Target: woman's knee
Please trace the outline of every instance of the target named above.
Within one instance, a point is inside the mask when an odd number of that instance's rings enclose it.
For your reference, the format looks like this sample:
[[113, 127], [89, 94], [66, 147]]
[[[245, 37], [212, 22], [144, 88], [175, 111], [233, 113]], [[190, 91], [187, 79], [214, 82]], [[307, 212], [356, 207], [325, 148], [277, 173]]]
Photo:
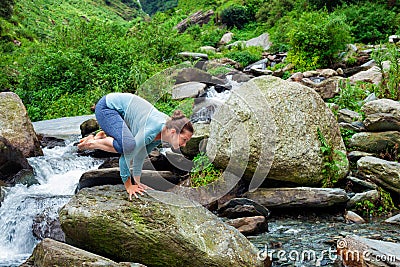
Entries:
[[125, 139], [120, 142], [116, 141], [116, 144], [114, 144], [115, 149], [120, 153], [132, 153], [134, 150], [136, 146], [135, 140], [134, 139], [130, 139], [124, 138]]

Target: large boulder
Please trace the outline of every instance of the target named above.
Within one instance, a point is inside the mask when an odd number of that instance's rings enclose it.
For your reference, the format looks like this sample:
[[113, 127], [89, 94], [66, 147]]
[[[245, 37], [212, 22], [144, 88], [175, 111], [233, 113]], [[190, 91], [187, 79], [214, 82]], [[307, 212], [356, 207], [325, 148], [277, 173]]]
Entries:
[[21, 100], [15, 93], [9, 92], [2, 92], [0, 95], [0, 135], [7, 139], [12, 145], [20, 150], [25, 157], [31, 157], [43, 155], [38, 138], [37, 137], [32, 124], [28, 116], [26, 109]]
[[102, 266], [113, 267], [145, 267], [144, 265], [133, 263], [118, 263], [97, 255], [63, 243], [47, 238], [46, 238], [36, 246], [30, 258], [26, 262], [21, 265], [21, 267], [49, 267], [56, 266], [60, 267], [83, 266], [94, 266], [98, 267]]
[[225, 224], [213, 214], [202, 206], [170, 192], [148, 191], [149, 194], [129, 202], [124, 186], [100, 186], [102, 187], [88, 188], [84, 189], [74, 196], [68, 204], [64, 206], [60, 212], [60, 219], [63, 230], [66, 236], [67, 243], [117, 261], [125, 261], [138, 262], [150, 266], [263, 266], [264, 263], [257, 259], [258, 251], [249, 241], [234, 228]]
[[270, 179], [290, 182], [301, 185], [320, 185], [324, 180], [324, 157], [321, 151], [321, 143], [318, 131], [322, 134], [327, 143], [334, 151], [333, 156], [338, 168], [337, 175], [338, 180], [342, 178], [348, 173], [348, 162], [344, 154], [346, 150], [335, 117], [319, 95], [313, 90], [298, 83], [290, 82], [271, 76], [256, 77], [233, 91], [230, 97], [216, 112], [210, 125], [210, 134], [207, 146], [207, 153], [216, 166], [227, 169], [239, 176], [243, 174], [246, 179], [257, 178], [254, 185], [258, 185], [265, 176]]

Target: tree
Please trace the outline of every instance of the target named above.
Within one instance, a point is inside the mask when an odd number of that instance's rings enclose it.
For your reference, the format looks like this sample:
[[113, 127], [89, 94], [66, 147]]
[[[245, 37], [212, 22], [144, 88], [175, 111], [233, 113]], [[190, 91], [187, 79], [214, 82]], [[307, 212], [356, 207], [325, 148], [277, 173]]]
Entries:
[[15, 0], [4, 0], [0, 1], [0, 17], [7, 19], [11, 18], [11, 17], [13, 14], [13, 5], [15, 4]]

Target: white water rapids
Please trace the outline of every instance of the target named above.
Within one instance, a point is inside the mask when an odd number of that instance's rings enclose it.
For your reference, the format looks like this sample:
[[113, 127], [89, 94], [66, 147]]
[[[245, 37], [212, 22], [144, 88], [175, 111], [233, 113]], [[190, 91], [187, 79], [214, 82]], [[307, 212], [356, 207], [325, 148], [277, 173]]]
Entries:
[[31, 158], [27, 159], [35, 171], [35, 177], [40, 183], [29, 187], [19, 184], [6, 190], [4, 200], [1, 204], [0, 211], [0, 266], [17, 266], [24, 262], [31, 254], [35, 246], [39, 241], [33, 236], [32, 229], [32, 225], [34, 220], [37, 215], [46, 214], [46, 217], [58, 217], [57, 212], [70, 198], [74, 193], [77, 184], [82, 174], [86, 171], [97, 168], [101, 163], [101, 161], [88, 157], [81, 157], [76, 154], [77, 147], [72, 145], [75, 140], [68, 140], [66, 147], [56, 147], [52, 149], [43, 148], [44, 156]]

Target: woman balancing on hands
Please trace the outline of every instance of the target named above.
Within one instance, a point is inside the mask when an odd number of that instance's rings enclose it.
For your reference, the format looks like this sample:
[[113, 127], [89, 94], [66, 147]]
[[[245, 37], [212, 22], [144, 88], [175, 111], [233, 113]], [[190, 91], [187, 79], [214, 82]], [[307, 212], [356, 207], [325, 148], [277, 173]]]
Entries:
[[[142, 194], [148, 187], [140, 182], [140, 178], [143, 164], [145, 157], [158, 145], [163, 141], [168, 142], [175, 149], [186, 145], [193, 135], [193, 127], [189, 119], [185, 117], [181, 111], [176, 110], [170, 119], [166, 114], [159, 111], [147, 101], [139, 96], [127, 93], [110, 93], [100, 99], [96, 105], [95, 112], [96, 118], [102, 131], [95, 136], [91, 135], [82, 139], [78, 145], [78, 149], [98, 149], [121, 154], [119, 161], [120, 175], [131, 200], [133, 195], [137, 198], [137, 193]], [[133, 182], [130, 169], [132, 163], [132, 168]]]

